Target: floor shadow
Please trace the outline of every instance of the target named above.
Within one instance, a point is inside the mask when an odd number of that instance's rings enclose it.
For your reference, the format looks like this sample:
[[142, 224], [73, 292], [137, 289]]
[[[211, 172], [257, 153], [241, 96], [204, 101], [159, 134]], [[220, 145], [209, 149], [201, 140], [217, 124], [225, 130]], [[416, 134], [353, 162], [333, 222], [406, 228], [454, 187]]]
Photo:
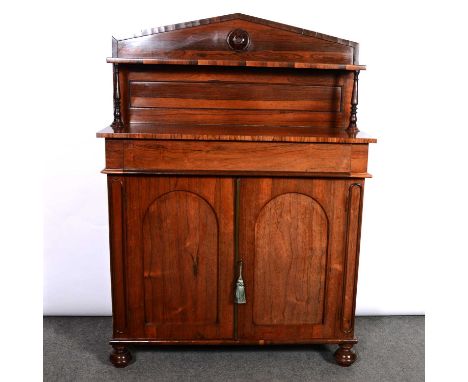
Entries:
[[132, 354], [134, 360], [138, 359], [138, 354], [153, 352], [164, 352], [168, 353], [173, 352], [177, 353], [182, 352], [194, 352], [192, 351], [203, 352], [208, 354], [215, 353], [256, 353], [264, 351], [273, 352], [294, 352], [306, 350], [317, 354], [325, 361], [330, 364], [336, 364], [333, 356], [335, 349], [330, 345], [322, 345], [318, 344], [316, 345], [270, 345], [266, 346], [254, 345], [184, 345], [130, 345], [129, 349]]
[[[68, 317], [65, 319], [62, 317], [44, 317], [44, 327], [55, 332], [54, 339], [58, 342], [67, 342], [73, 347], [78, 348], [79, 352], [91, 354], [94, 357], [102, 364], [110, 366], [109, 355], [113, 348], [108, 344], [112, 334], [112, 317]], [[129, 349], [132, 355], [132, 360], [130, 364], [136, 362], [139, 354], [150, 352], [190, 352], [195, 351], [209, 353], [230, 352], [234, 352], [252, 353], [264, 351], [277, 352], [293, 352], [306, 350], [317, 354], [325, 361], [330, 364], [336, 364], [333, 355], [335, 345], [318, 345], [270, 345], [266, 346], [254, 345], [243, 346], [231, 345], [159, 345], [130, 345]]]
[[334, 354], [335, 350], [334, 345], [314, 345], [314, 347], [319, 354], [323, 360], [330, 364], [336, 364], [336, 362], [334, 358]]

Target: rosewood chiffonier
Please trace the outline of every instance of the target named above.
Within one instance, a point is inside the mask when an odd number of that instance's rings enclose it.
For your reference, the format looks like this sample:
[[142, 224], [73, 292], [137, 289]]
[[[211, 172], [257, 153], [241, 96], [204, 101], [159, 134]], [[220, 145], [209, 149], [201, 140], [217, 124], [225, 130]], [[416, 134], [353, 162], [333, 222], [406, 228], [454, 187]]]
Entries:
[[367, 172], [368, 144], [376, 141], [357, 129], [358, 75], [366, 67], [358, 64], [358, 43], [242, 14], [233, 14], [152, 29], [129, 38], [113, 39], [111, 62], [114, 76], [114, 119], [112, 125], [96, 134], [105, 140], [109, 211], [113, 322], [111, 362], [118, 367], [125, 367], [132, 358], [127, 346], [134, 344], [163, 345], [186, 344], [201, 345], [338, 344], [334, 358], [340, 366], [350, 366], [355, 360], [354, 321], [364, 180], [370, 176]]

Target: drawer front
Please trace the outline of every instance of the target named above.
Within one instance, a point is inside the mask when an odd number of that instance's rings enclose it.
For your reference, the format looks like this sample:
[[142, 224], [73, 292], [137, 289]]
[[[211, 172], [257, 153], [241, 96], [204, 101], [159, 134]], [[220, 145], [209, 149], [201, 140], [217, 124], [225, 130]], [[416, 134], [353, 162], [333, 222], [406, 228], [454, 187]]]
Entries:
[[224, 142], [202, 141], [134, 141], [129, 140], [124, 142], [123, 170], [166, 171], [188, 170], [193, 171], [231, 171], [286, 172], [310, 172], [345, 173], [351, 171], [351, 145], [329, 144], [306, 144], [259, 142]]

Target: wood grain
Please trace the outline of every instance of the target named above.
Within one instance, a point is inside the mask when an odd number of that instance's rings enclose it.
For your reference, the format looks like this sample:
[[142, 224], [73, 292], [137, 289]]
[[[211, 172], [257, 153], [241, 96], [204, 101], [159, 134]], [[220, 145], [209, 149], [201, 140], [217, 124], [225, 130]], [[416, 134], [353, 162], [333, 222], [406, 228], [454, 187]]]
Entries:
[[367, 143], [377, 143], [376, 139], [361, 131], [354, 136], [350, 137], [345, 130], [307, 127], [261, 126], [229, 125], [203, 125], [189, 126], [181, 124], [132, 124], [123, 132], [116, 133], [109, 127], [97, 133], [97, 137], [113, 139], [143, 139], [164, 140], [241, 141], [264, 142], [286, 142], [309, 143], [329, 143], [360, 144], [352, 147], [356, 149], [356, 157], [364, 158], [367, 154]]
[[273, 61], [251, 60], [203, 59], [158, 59], [150, 58], [146, 59], [138, 58], [112, 58], [110, 57], [105, 60], [109, 63], [147, 65], [180, 65], [203, 66], [247, 67], [268, 68], [284, 68], [307, 69], [333, 70], [346, 71], [367, 70], [366, 65], [338, 64], [334, 64], [292, 61]]
[[[282, 316], [281, 312], [274, 307], [269, 307], [257, 298], [248, 299], [246, 306], [239, 306], [239, 338], [274, 340], [285, 340], [292, 337], [298, 340], [333, 337], [336, 332], [336, 316], [340, 309], [335, 300], [341, 298], [342, 276], [342, 255], [344, 248], [347, 191], [351, 181], [347, 180], [257, 178], [255, 179], [241, 179], [239, 245], [239, 258], [245, 262], [244, 277], [247, 295], [258, 296], [279, 295], [278, 301], [269, 300], [284, 307], [289, 306], [298, 294], [304, 296], [304, 293], [315, 300], [316, 305], [298, 304], [299, 311], [290, 311], [289, 316]], [[286, 197], [285, 203], [278, 204], [275, 213], [285, 220], [270, 219], [270, 230], [257, 226], [262, 209], [278, 197]], [[302, 201], [315, 211], [303, 222], [294, 222], [294, 218], [303, 217], [307, 212], [299, 211], [299, 206], [290, 206], [291, 194], [304, 196], [308, 202]], [[259, 249], [266, 251], [268, 240], [272, 248], [269, 253], [272, 264], [268, 265], [266, 256], [261, 256], [264, 268], [257, 270], [257, 259]], [[302, 276], [309, 270], [308, 280], [310, 285], [300, 283], [295, 275], [287, 275], [289, 269], [285, 264], [296, 265], [295, 271]], [[268, 280], [260, 279], [268, 282], [260, 282], [256, 279], [261, 271], [271, 275]], [[274, 272], [270, 267], [277, 262], [278, 267], [274, 267], [279, 284], [273, 282]], [[275, 229], [279, 230], [275, 238], [268, 235]], [[328, 237], [333, 238], [329, 242], [324, 254], [324, 247], [327, 243]], [[310, 237], [314, 240], [312, 249], [306, 247], [311, 245]], [[323, 232], [328, 226], [328, 234], [325, 238]], [[277, 323], [265, 324], [275, 318]], [[306, 257], [313, 251], [312, 260]], [[254, 288], [262, 288], [258, 292]], [[318, 280], [322, 281], [318, 287]], [[280, 296], [287, 293], [287, 297]], [[284, 298], [289, 299], [286, 304]], [[296, 261], [293, 255], [298, 256]]]
[[[200, 20], [153, 29], [130, 38], [123, 38], [116, 40], [113, 54], [115, 58], [125, 58], [171, 60], [201, 60], [205, 61], [222, 60], [266, 61], [329, 63], [340, 64], [358, 64], [358, 44], [346, 40], [291, 26], [240, 14], [233, 14], [214, 18]], [[227, 42], [229, 32], [240, 28], [248, 33], [250, 42], [246, 50], [240, 51], [231, 50]], [[272, 61], [272, 50], [276, 53]]]
[[278, 127], [282, 126], [301, 127], [334, 128], [340, 128], [345, 122], [346, 117], [344, 113], [336, 112], [324, 112], [309, 110], [305, 111], [295, 110], [278, 110], [272, 109], [268, 110], [234, 109], [217, 109], [195, 108], [190, 109], [180, 108], [129, 108], [128, 110], [130, 123], [140, 123], [183, 124], [188, 127], [206, 124], [224, 126], [222, 125], [257, 126]]
[[229, 142], [179, 141], [166, 140], [158, 141], [145, 139], [141, 141], [133, 140], [109, 139], [106, 148], [107, 165], [103, 173], [110, 174], [172, 174], [234, 176], [339, 177], [361, 178], [372, 177], [367, 172], [367, 158], [368, 144], [356, 144], [348, 145], [330, 144], [326, 145], [321, 143], [309, 144], [276, 143], [268, 145], [264, 143], [244, 142], [234, 146]]
[[212, 207], [201, 197], [191, 192], [183, 191], [172, 191], [157, 197], [148, 208], [143, 219], [144, 251], [145, 305], [145, 324], [215, 324], [217, 319], [218, 305], [217, 291], [218, 287], [218, 223]]
[[172, 177], [139, 177], [126, 177], [127, 203], [127, 250], [129, 297], [128, 328], [131, 337], [175, 340], [233, 338], [233, 322], [232, 283], [234, 279], [233, 222], [233, 181], [229, 179]]
[[[106, 157], [106, 169], [116, 169], [123, 168], [123, 163], [124, 143], [123, 141], [114, 139], [106, 139], [105, 143]], [[113, 128], [109, 128], [112, 132], [113, 132]]]
[[297, 193], [286, 193], [273, 198], [263, 207], [258, 215], [255, 225], [255, 251], [253, 297], [255, 303], [253, 311], [253, 320], [255, 325], [266, 325], [317, 324], [323, 320], [324, 302], [325, 268], [326, 264], [328, 241], [328, 219], [321, 206], [312, 197]]
[[146, 81], [155, 82], [160, 81], [169, 82], [173, 81], [176, 82], [180, 81], [198, 83], [216, 83], [221, 82], [234, 84], [238, 83], [255, 84], [261, 84], [311, 86], [342, 86], [343, 82], [342, 74], [346, 74], [352, 82], [353, 78], [353, 73], [340, 73], [339, 71], [311, 70], [280, 68], [273, 69], [269, 68], [231, 68], [211, 66], [212, 67], [200, 67], [192, 68], [189, 66], [150, 66], [134, 64], [130, 65], [118, 65], [121, 69], [125, 68], [128, 72], [128, 81], [142, 82]]
[[[202, 25], [219, 23], [237, 19], [242, 20], [250, 21], [254, 23], [264, 25], [283, 30], [293, 32], [299, 34], [318, 38], [332, 42], [355, 47], [359, 45], [356, 42], [305, 29], [265, 19], [240, 13], [231, 14], [213, 17], [168, 25], [155, 28], [146, 29], [134, 34], [131, 36], [119, 36], [118, 39], [125, 39], [134, 38], [176, 30], [191, 28]], [[113, 37], [114, 42], [119, 41]]]
[[351, 333], [354, 328], [355, 302], [357, 283], [357, 272], [359, 253], [359, 242], [361, 218], [362, 200], [362, 186], [358, 183], [354, 183], [350, 185], [348, 192], [347, 219], [347, 226], [346, 249], [344, 261], [344, 270], [342, 314], [342, 321], [341, 328], [344, 333]]
[[181, 68], [147, 67], [140, 65], [121, 65], [120, 74], [122, 91], [121, 100], [122, 117], [126, 128], [133, 123], [166, 124], [197, 125], [201, 124], [220, 125], [245, 125], [330, 127], [344, 128], [349, 124], [353, 78], [353, 73], [295, 70], [277, 70], [252, 68], [242, 70], [211, 67], [201, 69], [194, 72]]
[[174, 170], [200, 170], [275, 171], [320, 172], [348, 172], [351, 168], [351, 147], [346, 145], [326, 144], [308, 144], [274, 143], [230, 142], [213, 142], [197, 141], [191, 142], [169, 141], [133, 141], [127, 140], [124, 145], [124, 170]]
[[367, 171], [368, 161], [368, 152], [369, 144], [352, 144], [351, 155], [352, 156], [351, 163], [351, 173], [364, 173]]
[[192, 109], [196, 108], [207, 109], [247, 109], [270, 110], [313, 110], [325, 112], [338, 112], [341, 108], [341, 87], [331, 86], [311, 86], [266, 84], [228, 83], [219, 82], [215, 83], [202, 83], [176, 81], [168, 82], [130, 82], [130, 108], [141, 107]]
[[109, 237], [110, 251], [111, 279], [113, 315], [113, 334], [114, 338], [120, 338], [128, 336], [127, 327], [127, 290], [126, 275], [127, 269], [125, 245], [125, 231], [126, 219], [124, 207], [125, 192], [124, 191], [124, 177], [108, 176], [107, 180], [108, 186], [109, 217], [110, 225], [109, 229], [110, 233]]

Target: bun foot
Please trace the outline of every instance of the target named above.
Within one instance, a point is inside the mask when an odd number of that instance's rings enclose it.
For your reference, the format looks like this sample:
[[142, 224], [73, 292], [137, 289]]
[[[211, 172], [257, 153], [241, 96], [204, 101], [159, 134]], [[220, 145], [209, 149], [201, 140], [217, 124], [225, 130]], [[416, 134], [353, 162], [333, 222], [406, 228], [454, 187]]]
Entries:
[[347, 367], [353, 364], [357, 358], [355, 353], [351, 350], [353, 346], [353, 344], [340, 344], [339, 347], [334, 354], [335, 360], [337, 364], [343, 367]]
[[109, 358], [111, 362], [115, 367], [120, 368], [126, 367], [128, 365], [132, 358], [131, 354], [127, 348], [125, 346], [121, 345], [112, 345], [113, 349], [111, 353]]

